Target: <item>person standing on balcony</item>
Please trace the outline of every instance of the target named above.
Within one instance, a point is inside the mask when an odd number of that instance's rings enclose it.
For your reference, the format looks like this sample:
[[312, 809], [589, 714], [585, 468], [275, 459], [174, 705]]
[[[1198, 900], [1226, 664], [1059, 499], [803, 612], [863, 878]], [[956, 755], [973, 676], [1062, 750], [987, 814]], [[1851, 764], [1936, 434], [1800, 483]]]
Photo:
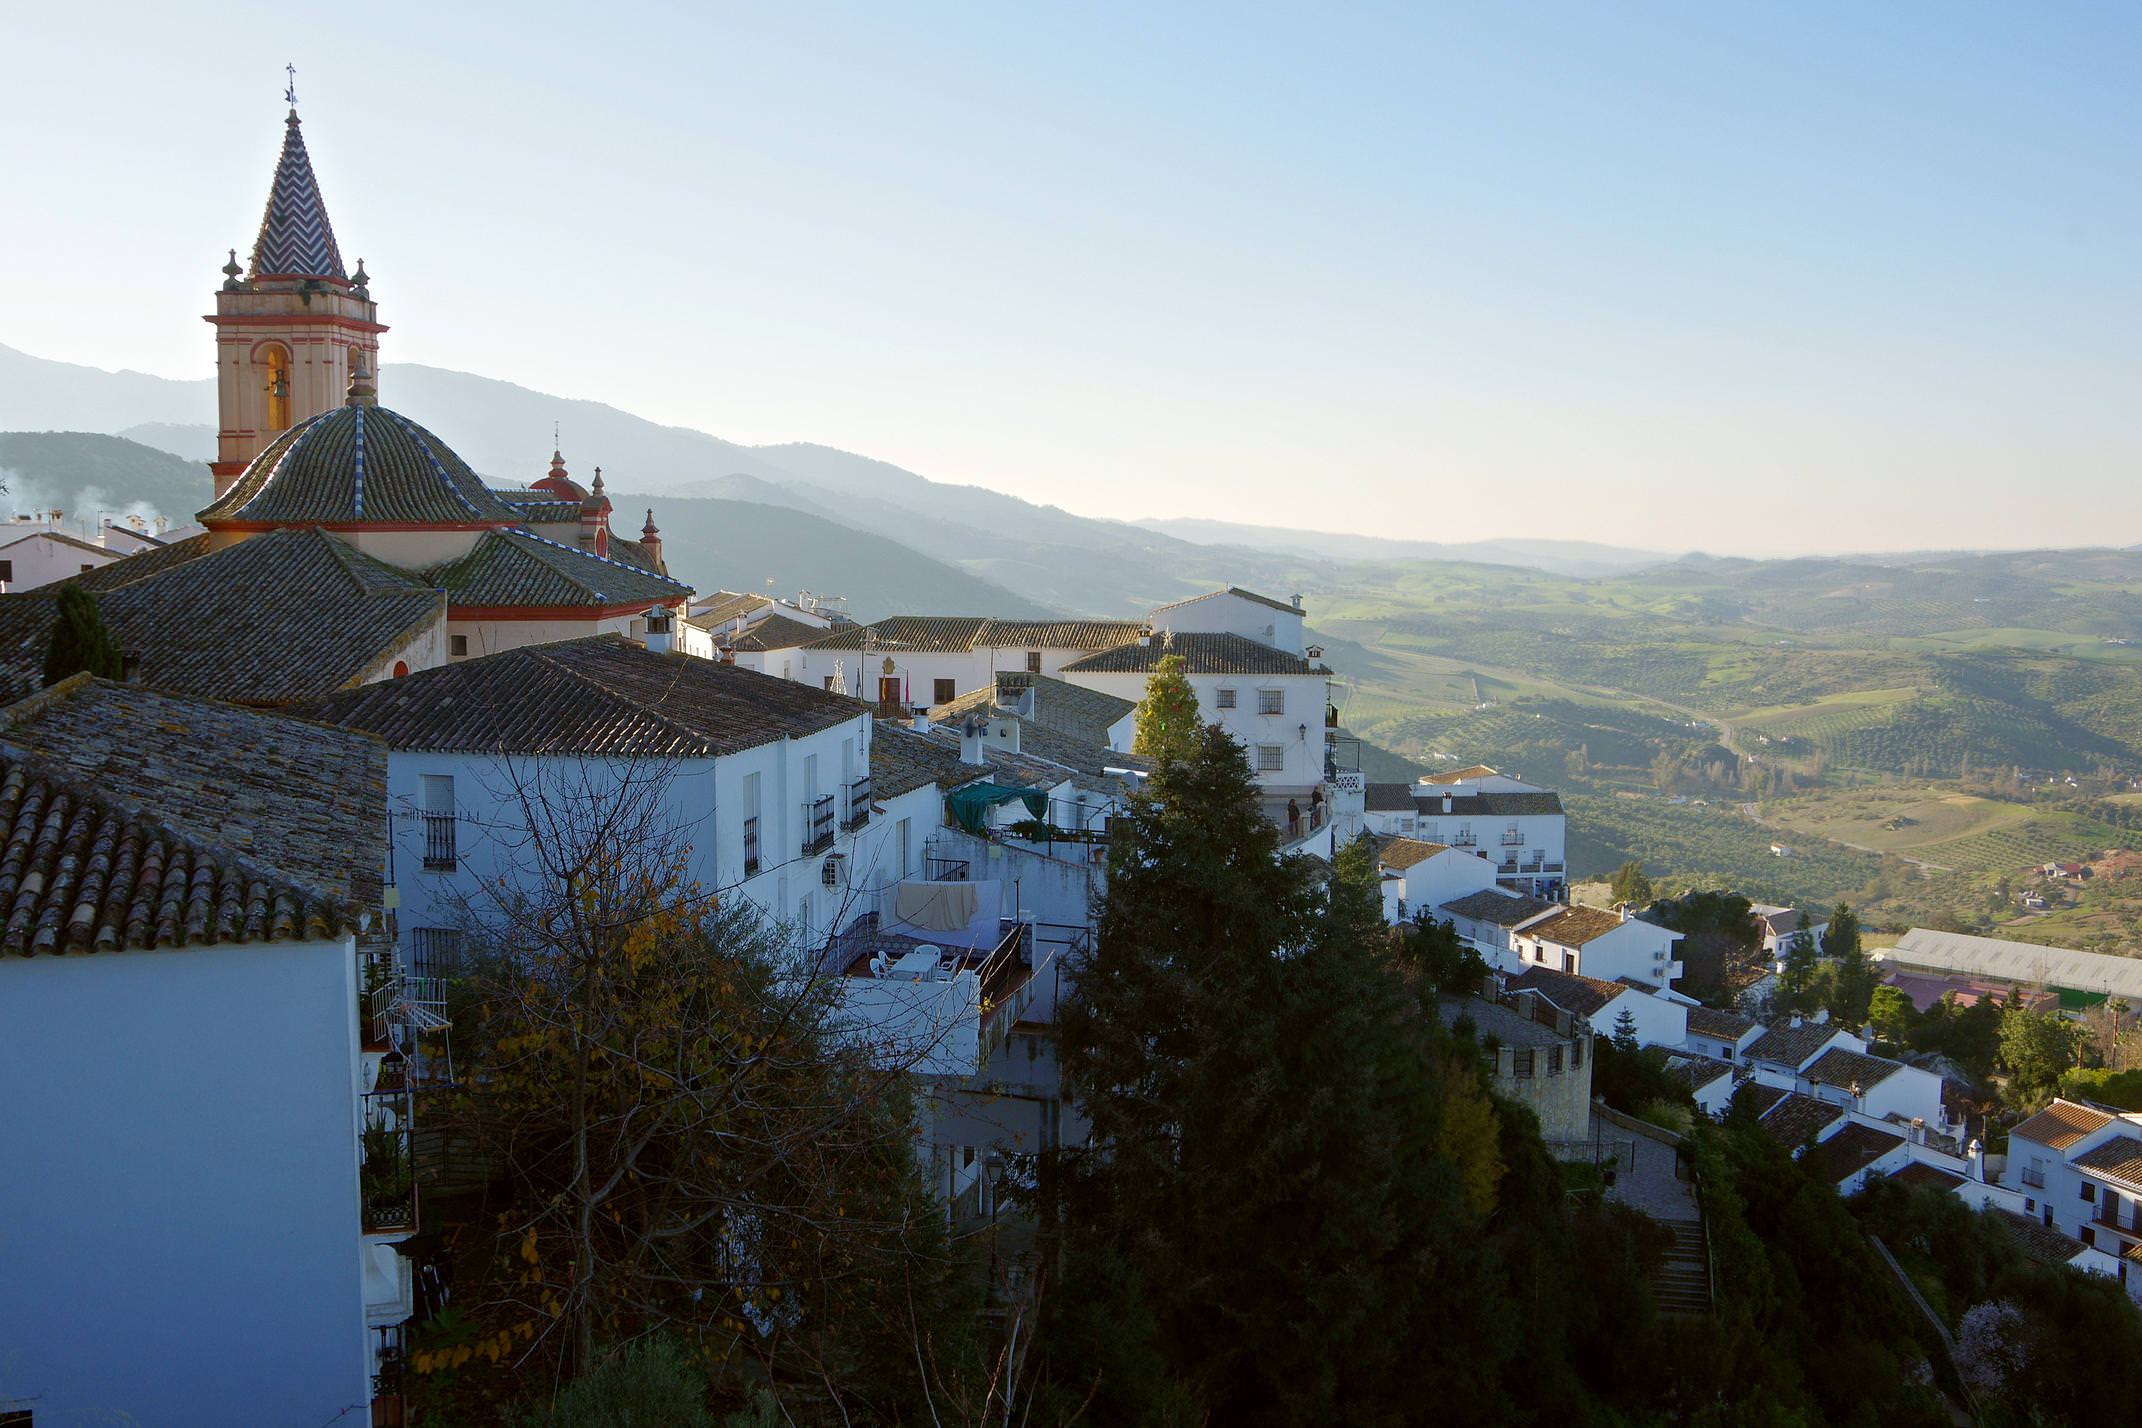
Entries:
[[1301, 809], [1297, 799], [1290, 797], [1287, 807], [1287, 822], [1288, 836], [1290, 840], [1300, 837], [1300, 829]]

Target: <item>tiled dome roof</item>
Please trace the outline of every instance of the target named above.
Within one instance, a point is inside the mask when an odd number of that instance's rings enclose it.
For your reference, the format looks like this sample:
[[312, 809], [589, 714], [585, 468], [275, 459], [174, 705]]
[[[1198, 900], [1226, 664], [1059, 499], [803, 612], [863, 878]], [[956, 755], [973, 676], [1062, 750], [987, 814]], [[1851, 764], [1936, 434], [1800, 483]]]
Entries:
[[386, 408], [354, 401], [298, 424], [268, 443], [223, 496], [198, 515], [210, 527], [223, 523], [437, 525], [516, 524], [524, 517], [497, 497], [453, 450], [425, 428]]

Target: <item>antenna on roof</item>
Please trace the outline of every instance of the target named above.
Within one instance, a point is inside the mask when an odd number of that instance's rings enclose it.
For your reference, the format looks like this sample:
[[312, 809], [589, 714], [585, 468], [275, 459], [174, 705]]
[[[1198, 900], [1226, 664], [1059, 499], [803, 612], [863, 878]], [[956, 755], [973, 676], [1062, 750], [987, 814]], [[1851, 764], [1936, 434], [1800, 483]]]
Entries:
[[286, 63], [287, 84], [284, 96], [285, 102], [294, 109], [296, 101], [294, 82], [295, 70], [294, 63]]

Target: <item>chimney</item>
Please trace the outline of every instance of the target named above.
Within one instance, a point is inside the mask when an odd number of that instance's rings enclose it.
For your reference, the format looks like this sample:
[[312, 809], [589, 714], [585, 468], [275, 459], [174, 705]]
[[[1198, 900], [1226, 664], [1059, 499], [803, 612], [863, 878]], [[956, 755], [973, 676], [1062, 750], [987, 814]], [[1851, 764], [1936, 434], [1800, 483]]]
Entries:
[[1006, 752], [1016, 754], [1021, 751], [1021, 722], [1017, 718], [993, 715], [989, 721], [989, 732], [997, 747]]
[[1453, 802], [1451, 793], [1445, 792], [1443, 796], [1443, 803], [1442, 812], [1447, 815], [1453, 812]]
[[1291, 596], [1291, 603], [1294, 610], [1298, 612], [1302, 611], [1303, 607], [1303, 598], [1300, 593], [1296, 593]]
[[645, 615], [645, 646], [651, 653], [666, 654], [672, 652], [673, 642], [672, 630], [674, 614], [668, 607], [658, 605], [649, 608]]
[[915, 732], [927, 734], [932, 727], [932, 722], [927, 709], [914, 714], [912, 718], [912, 726]]
[[970, 716], [960, 725], [960, 757], [963, 764], [973, 766], [985, 766], [988, 726], [985, 721]]

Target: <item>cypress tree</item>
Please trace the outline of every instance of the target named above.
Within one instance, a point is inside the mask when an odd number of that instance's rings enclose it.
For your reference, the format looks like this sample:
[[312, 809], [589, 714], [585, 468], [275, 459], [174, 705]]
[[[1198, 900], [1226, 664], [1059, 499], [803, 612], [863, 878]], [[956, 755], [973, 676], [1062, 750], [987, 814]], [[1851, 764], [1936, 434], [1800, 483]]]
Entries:
[[[1327, 887], [1318, 886], [1305, 859], [1284, 859], [1240, 746], [1220, 729], [1201, 729], [1189, 757], [1162, 763], [1113, 851], [1094, 952], [1071, 969], [1078, 989], [1061, 1016], [1066, 1079], [1094, 1131], [1090, 1147], [1059, 1154], [1049, 1169], [1061, 1192], [1066, 1283], [1098, 1280], [1138, 1301], [1115, 1314], [1125, 1342], [1097, 1343], [1092, 1331], [1055, 1341], [1050, 1375], [1073, 1398], [1129, 1363], [1192, 1399], [1205, 1422], [1240, 1424], [1412, 1423], [1430, 1402], [1457, 1422], [1502, 1417], [1500, 1370], [1514, 1340], [1493, 1327], [1500, 1289], [1481, 1236], [1500, 1174], [1499, 1119], [1470, 1061], [1452, 1061], [1441, 1026], [1400, 975], [1381, 916], [1372, 860], [1346, 848]], [[1129, 1421], [1177, 1422], [1157, 1409]]]
[[113, 680], [122, 676], [122, 658], [118, 647], [103, 622], [93, 594], [73, 583], [61, 586], [56, 603], [57, 617], [48, 647], [43, 672], [43, 685], [48, 687], [82, 671]]

